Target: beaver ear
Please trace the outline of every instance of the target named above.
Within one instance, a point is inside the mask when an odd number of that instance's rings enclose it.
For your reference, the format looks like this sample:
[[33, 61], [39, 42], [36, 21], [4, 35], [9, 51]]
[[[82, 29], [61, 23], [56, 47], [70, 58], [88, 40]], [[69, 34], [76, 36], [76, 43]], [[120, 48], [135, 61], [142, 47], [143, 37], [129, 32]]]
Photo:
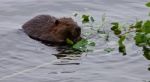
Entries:
[[58, 25], [60, 21], [58, 19], [57, 21], [56, 19], [55, 24]]

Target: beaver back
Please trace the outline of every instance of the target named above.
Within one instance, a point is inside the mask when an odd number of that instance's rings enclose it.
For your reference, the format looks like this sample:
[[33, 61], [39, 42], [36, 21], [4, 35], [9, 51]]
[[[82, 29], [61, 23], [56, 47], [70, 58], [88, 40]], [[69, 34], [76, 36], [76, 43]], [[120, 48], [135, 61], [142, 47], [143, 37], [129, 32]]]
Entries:
[[43, 34], [47, 32], [53, 27], [54, 27], [55, 23], [57, 19], [55, 17], [48, 15], [39, 15], [35, 17], [30, 20], [23, 25], [22, 28], [24, 29], [25, 33], [27, 33], [29, 36], [35, 38], [33, 37], [37, 38], [41, 36]]

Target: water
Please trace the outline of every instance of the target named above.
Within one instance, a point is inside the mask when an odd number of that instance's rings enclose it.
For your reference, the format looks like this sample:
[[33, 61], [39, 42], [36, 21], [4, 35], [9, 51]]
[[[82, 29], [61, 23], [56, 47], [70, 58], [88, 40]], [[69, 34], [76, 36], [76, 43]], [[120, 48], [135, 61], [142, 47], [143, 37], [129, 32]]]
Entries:
[[150, 73], [147, 69], [150, 62], [143, 57], [140, 49], [132, 45], [132, 43], [127, 46], [128, 56], [122, 56], [116, 50], [110, 53], [108, 53], [103, 50], [107, 45], [111, 46], [115, 48], [116, 46], [115, 42], [112, 41], [106, 44], [100, 39], [96, 41], [97, 45], [93, 52], [85, 53], [78, 57], [72, 57], [76, 59], [68, 61], [65, 59], [57, 59], [53, 54], [59, 53], [57, 52], [55, 47], [49, 47], [44, 45], [37, 41], [31, 39], [27, 36], [20, 30], [22, 24], [34, 16], [41, 14], [49, 14], [57, 17], [68, 16], [72, 16], [73, 12], [88, 13], [94, 16], [98, 20], [102, 19], [100, 18], [105, 12], [107, 20], [114, 21], [128, 22], [129, 23], [135, 21], [135, 19], [147, 19], [148, 9], [143, 5], [149, 0], [89, 0], [33, 0], [0, 0], [0, 38], [1, 36], [0, 43], [0, 82], [141, 82], [150, 81]]

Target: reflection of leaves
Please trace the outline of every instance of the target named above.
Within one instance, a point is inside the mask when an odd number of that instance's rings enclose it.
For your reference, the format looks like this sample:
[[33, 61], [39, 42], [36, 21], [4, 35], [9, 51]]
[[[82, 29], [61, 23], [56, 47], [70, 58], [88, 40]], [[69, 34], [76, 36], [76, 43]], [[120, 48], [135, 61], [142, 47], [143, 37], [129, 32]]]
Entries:
[[107, 53], [114, 51], [115, 48], [107, 48], [103, 50], [107, 52], [109, 52]]
[[91, 16], [90, 18], [91, 22], [94, 22], [95, 21], [93, 17]]
[[123, 53], [123, 55], [126, 55], [126, 49], [124, 44], [123, 43], [126, 37], [122, 35], [123, 36], [118, 37], [120, 38], [118, 42], [119, 46], [119, 52]]
[[150, 66], [149, 64], [148, 70], [150, 71]]

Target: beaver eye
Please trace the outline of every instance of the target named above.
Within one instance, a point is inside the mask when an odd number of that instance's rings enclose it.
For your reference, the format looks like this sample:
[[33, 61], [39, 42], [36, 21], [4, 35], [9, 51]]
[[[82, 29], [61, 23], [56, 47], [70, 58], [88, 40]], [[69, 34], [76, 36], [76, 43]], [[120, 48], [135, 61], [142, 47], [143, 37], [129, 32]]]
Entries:
[[58, 19], [57, 21], [56, 19], [55, 24], [58, 25], [60, 21]]

